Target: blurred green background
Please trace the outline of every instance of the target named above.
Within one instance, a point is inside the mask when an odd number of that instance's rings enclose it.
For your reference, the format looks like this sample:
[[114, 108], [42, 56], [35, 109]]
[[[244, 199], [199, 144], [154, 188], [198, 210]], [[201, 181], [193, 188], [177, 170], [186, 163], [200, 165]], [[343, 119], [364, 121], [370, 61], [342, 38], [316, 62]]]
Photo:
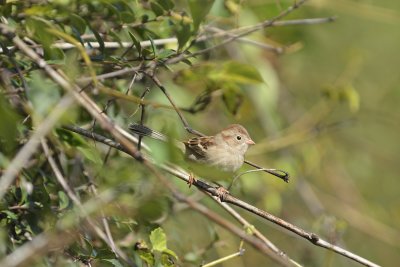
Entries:
[[[301, 49], [278, 58], [266, 56], [273, 67], [274, 89], [279, 90], [277, 100], [271, 103], [264, 100], [264, 104], [268, 110], [257, 118], [264, 116], [265, 125], [269, 135], [265, 139], [259, 136], [255, 140], [262, 138], [265, 150], [255, 147], [250, 152], [249, 159], [260, 160], [259, 156], [264, 155], [266, 166], [285, 167], [291, 170], [292, 181], [286, 188], [266, 180], [265, 209], [270, 210], [278, 207], [281, 216], [305, 228], [322, 233], [329, 239], [337, 241], [343, 246], [384, 266], [394, 266], [400, 261], [399, 246], [400, 235], [398, 226], [400, 215], [398, 191], [399, 183], [396, 178], [399, 172], [399, 133], [400, 119], [397, 107], [400, 100], [399, 69], [400, 55], [397, 51], [400, 46], [400, 3], [396, 1], [309, 1], [306, 7], [293, 14], [290, 18], [337, 16], [337, 20], [332, 24], [275, 28], [266, 32], [268, 37], [282, 44], [297, 44]], [[350, 266], [349, 262], [325, 251], [313, 248], [301, 240], [286, 237], [286, 242], [281, 243], [289, 255], [299, 253], [306, 259], [312, 256], [325, 257], [324, 266]], [[269, 8], [261, 1], [248, 1], [252, 14], [261, 17]], [[269, 199], [278, 191], [281, 200]], [[256, 66], [260, 63], [252, 61]]]

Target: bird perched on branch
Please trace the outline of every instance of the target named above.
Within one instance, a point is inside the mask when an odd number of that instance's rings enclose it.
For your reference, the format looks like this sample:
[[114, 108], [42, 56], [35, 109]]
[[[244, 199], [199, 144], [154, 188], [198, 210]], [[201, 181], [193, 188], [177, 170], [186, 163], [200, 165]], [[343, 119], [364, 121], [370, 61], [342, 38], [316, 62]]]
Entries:
[[[251, 138], [249, 134], [245, 128], [238, 124], [232, 124], [213, 136], [195, 137], [183, 142], [176, 141], [177, 146], [181, 149], [187, 158], [196, 162], [207, 164], [225, 172], [234, 172], [242, 166], [244, 162], [244, 156], [250, 145], [254, 145], [255, 143]], [[167, 141], [168, 139], [165, 135], [140, 124], [132, 123], [128, 126], [132, 132], [141, 136], [146, 136], [163, 141]], [[192, 176], [189, 182], [189, 186], [195, 181]]]

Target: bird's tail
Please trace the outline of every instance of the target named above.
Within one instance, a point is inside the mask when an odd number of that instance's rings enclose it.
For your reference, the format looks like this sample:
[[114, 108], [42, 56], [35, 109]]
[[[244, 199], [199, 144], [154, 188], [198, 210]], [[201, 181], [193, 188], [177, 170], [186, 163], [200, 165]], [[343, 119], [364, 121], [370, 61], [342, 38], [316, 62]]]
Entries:
[[143, 125], [136, 123], [131, 123], [129, 126], [129, 130], [132, 132], [141, 136], [147, 136], [152, 138], [155, 139], [163, 141], [167, 141], [167, 137], [163, 134], [159, 132], [153, 130]]

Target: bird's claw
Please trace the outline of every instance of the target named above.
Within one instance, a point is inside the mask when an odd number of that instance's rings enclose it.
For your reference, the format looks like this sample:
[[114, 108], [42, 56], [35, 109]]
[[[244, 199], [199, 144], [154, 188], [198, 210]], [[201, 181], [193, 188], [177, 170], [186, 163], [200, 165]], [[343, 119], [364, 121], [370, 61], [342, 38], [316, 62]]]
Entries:
[[189, 189], [193, 184], [194, 183], [197, 181], [192, 173], [190, 173], [189, 176], [188, 182], [187, 182], [189, 186]]
[[221, 200], [219, 201], [224, 201], [224, 200], [229, 193], [229, 191], [223, 187], [222, 186], [218, 186], [220, 187], [216, 188], [216, 193], [217, 197]]

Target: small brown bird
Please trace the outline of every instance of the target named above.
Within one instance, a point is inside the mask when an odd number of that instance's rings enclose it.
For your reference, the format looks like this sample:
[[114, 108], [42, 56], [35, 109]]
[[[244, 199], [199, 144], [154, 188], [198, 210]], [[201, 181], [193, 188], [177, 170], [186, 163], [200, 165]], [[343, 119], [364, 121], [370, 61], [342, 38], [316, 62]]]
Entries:
[[[220, 132], [213, 136], [198, 137], [194, 137], [186, 141], [182, 142], [177, 141], [177, 145], [184, 153], [186, 157], [196, 162], [203, 163], [217, 168], [223, 171], [230, 172], [234, 172], [240, 168], [244, 162], [244, 156], [250, 145], [254, 145], [255, 143], [251, 138], [246, 129], [242, 126], [238, 124], [231, 124]], [[167, 141], [167, 137], [160, 133], [140, 124], [133, 123], [129, 125], [129, 129], [134, 133], [143, 136], [148, 136], [152, 138], [164, 141]]]

